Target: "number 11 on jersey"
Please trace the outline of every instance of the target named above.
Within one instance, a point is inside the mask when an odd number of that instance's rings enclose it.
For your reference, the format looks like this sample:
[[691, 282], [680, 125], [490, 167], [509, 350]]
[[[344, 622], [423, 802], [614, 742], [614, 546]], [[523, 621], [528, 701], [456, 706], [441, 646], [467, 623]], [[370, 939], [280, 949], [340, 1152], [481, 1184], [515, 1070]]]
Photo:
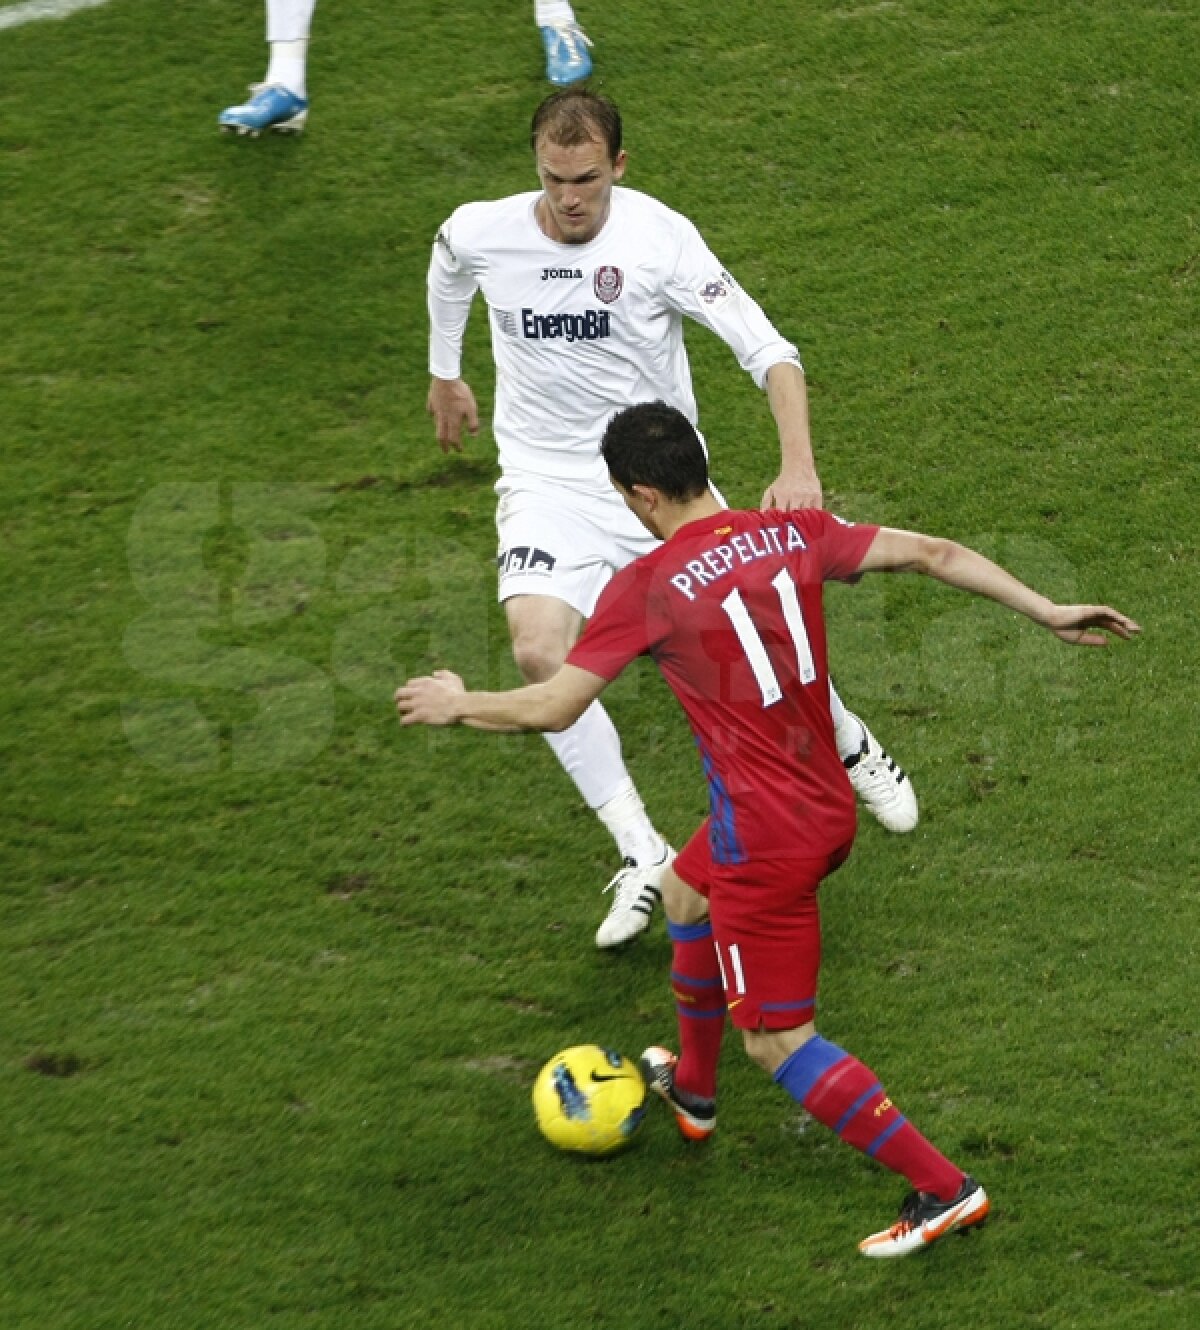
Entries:
[[[763, 708], [768, 707], [781, 700], [783, 693], [765, 645], [739, 591], [735, 589], [721, 603], [733, 626], [761, 691]], [[815, 682], [817, 673], [795, 583], [787, 569], [782, 569], [771, 582], [779, 597], [782, 613], [794, 646], [799, 677], [804, 686]]]

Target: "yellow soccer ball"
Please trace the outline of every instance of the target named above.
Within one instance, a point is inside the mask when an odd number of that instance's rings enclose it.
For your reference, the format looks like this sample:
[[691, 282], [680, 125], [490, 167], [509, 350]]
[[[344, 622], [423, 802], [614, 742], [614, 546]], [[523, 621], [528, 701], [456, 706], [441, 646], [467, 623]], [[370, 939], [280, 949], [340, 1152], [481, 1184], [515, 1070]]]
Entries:
[[570, 1047], [552, 1057], [541, 1070], [533, 1086], [532, 1099], [537, 1124], [544, 1137], [559, 1149], [593, 1155], [606, 1155], [621, 1149], [633, 1138], [646, 1113], [646, 1086], [636, 1064], [620, 1054], [593, 1044]]

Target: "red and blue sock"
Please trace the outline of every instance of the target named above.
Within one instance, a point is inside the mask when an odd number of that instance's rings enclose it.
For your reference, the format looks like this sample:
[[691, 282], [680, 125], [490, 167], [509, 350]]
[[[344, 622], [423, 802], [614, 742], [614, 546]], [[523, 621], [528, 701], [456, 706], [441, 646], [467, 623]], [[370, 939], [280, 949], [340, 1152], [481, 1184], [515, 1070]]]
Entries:
[[964, 1175], [898, 1112], [874, 1073], [851, 1054], [816, 1035], [788, 1057], [776, 1070], [774, 1079], [817, 1120], [832, 1129], [845, 1142], [903, 1176], [919, 1191], [931, 1193], [943, 1200], [949, 1200], [959, 1191]]
[[715, 1099], [717, 1067], [727, 1008], [719, 964], [710, 921], [686, 925], [668, 922], [667, 929], [673, 948], [671, 982], [676, 1001], [681, 1053], [675, 1073], [675, 1085], [679, 1090], [702, 1099]]

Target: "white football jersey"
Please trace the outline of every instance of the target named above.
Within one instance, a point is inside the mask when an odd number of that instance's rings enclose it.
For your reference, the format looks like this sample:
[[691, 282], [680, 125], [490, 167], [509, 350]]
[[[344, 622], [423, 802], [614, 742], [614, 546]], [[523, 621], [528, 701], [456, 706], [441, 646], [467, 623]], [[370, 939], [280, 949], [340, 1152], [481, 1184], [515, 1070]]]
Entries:
[[606, 489], [610, 488], [598, 445], [613, 412], [636, 403], [660, 399], [679, 409], [695, 424], [697, 413], [681, 325], [686, 314], [721, 337], [761, 388], [771, 365], [785, 361], [800, 364], [797, 349], [780, 335], [757, 304], [723, 268], [690, 221], [646, 194], [618, 187], [612, 191], [610, 214], [599, 234], [587, 244], [561, 244], [544, 235], [534, 215], [540, 191], [460, 206], [439, 231], [429, 268], [430, 373], [443, 380], [460, 378], [462, 340], [472, 299], [479, 289], [487, 302], [497, 379], [493, 428], [505, 474], [522, 473]]

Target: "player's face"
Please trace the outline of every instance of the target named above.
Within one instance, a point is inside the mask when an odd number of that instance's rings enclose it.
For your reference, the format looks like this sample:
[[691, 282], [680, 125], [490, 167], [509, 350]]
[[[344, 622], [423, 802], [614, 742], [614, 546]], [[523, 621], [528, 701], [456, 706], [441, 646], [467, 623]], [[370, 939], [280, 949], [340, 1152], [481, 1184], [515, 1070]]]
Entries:
[[544, 191], [538, 207], [538, 220], [543, 230], [550, 239], [562, 244], [584, 244], [595, 238], [607, 220], [613, 186], [624, 176], [625, 156], [623, 151], [611, 162], [605, 144], [598, 139], [569, 147], [553, 144], [542, 138], [536, 156], [538, 172]]

